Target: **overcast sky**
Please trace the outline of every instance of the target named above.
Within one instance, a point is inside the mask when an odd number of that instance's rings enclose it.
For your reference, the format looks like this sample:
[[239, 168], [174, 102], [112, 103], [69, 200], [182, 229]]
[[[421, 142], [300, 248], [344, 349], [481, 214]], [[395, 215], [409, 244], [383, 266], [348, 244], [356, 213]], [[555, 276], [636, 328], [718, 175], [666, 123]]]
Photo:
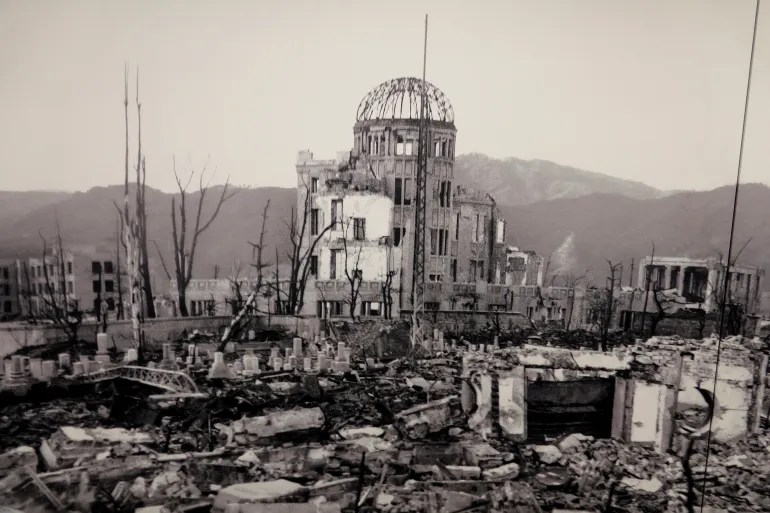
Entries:
[[[424, 13], [429, 13], [428, 79], [444, 91], [454, 106], [458, 132], [457, 153], [480, 152], [499, 158], [541, 159], [647, 183], [663, 189], [708, 189], [734, 181], [754, 12], [754, 0], [620, 1], [616, 0], [386, 1], [130, 1], [0, 0], [0, 190], [48, 189], [75, 190], [122, 182], [124, 131], [122, 106], [124, 62], [131, 66], [132, 99], [135, 67], [139, 66], [148, 185], [173, 190], [172, 155], [188, 167], [201, 168], [209, 155], [219, 183], [229, 174], [233, 182], [252, 186], [294, 186], [296, 151], [307, 147], [320, 159], [352, 146], [352, 129], [359, 100], [372, 88], [389, 78], [421, 74]], [[745, 153], [744, 180], [770, 182], [770, 4], [761, 10]], [[133, 111], [130, 137], [135, 142]]]

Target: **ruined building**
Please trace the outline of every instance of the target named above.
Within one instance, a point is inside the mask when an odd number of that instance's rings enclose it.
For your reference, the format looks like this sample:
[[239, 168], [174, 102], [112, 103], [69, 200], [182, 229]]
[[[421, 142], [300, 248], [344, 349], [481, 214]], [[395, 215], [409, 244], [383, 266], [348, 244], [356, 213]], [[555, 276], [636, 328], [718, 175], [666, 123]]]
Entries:
[[[717, 299], [723, 290], [726, 265], [721, 259], [712, 258], [704, 259], [691, 259], [684, 257], [648, 257], [644, 259], [638, 275], [638, 288], [645, 290], [669, 290], [673, 289], [689, 303], [700, 304], [707, 313], [718, 309]], [[764, 270], [756, 267], [744, 265], [733, 265], [729, 274], [729, 302], [742, 304], [748, 313], [754, 313], [759, 309], [761, 280], [764, 275]]]
[[99, 311], [105, 311], [109, 317], [115, 317], [120, 299], [120, 273], [114, 253], [96, 248], [89, 248], [77, 252], [67, 251], [61, 252], [57, 247], [49, 247], [47, 255], [0, 261], [0, 319], [11, 319], [30, 316], [35, 317], [45, 316], [46, 310], [51, 308], [51, 302], [61, 303], [66, 297], [71, 308], [80, 310], [87, 315], [95, 315]]
[[[308, 228], [301, 241], [306, 249], [312, 247], [310, 271], [312, 282], [306, 287], [306, 311], [321, 316], [349, 316], [351, 308], [356, 316], [395, 316], [411, 307], [412, 267], [415, 240], [413, 230], [421, 81], [415, 78], [399, 78], [382, 83], [367, 94], [359, 104], [353, 132], [352, 151], [339, 153], [336, 160], [315, 160], [309, 151], [300, 151], [297, 162], [299, 229]], [[500, 218], [492, 195], [456, 186], [454, 171], [456, 130], [452, 105], [437, 87], [427, 84], [429, 145], [427, 176], [425, 302], [426, 309], [485, 309], [491, 304], [505, 304], [506, 276], [505, 222]]]

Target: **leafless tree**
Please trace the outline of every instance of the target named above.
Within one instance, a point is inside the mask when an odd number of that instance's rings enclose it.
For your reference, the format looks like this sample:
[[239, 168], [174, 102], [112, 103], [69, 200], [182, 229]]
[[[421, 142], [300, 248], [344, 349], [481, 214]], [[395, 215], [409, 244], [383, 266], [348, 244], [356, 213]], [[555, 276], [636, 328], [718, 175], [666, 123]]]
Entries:
[[[322, 229], [318, 229], [316, 234], [308, 233], [308, 225], [312, 210], [312, 196], [308, 184], [304, 183], [302, 214], [300, 218], [296, 208], [292, 208], [291, 219], [287, 224], [291, 249], [288, 255], [290, 267], [286, 291], [276, 290], [276, 300], [280, 302], [282, 292], [286, 298], [287, 313], [295, 315], [299, 314], [303, 308], [305, 291], [311, 268], [311, 257], [314, 253], [317, 245], [324, 235], [335, 227], [335, 224], [342, 222], [342, 213], [337, 221], [333, 219]], [[304, 243], [307, 237], [308, 243]]]
[[[188, 218], [187, 201], [188, 187], [195, 173], [191, 172], [187, 182], [183, 186], [176, 169], [176, 163], [174, 158], [174, 173], [180, 195], [177, 212], [176, 198], [172, 198], [171, 207], [172, 234], [174, 246], [174, 270], [179, 301], [178, 307], [181, 316], [185, 317], [189, 316], [186, 300], [186, 291], [192, 276], [194, 261], [200, 235], [209, 228], [218, 215], [223, 204], [234, 196], [238, 191], [229, 191], [229, 177], [225, 184], [212, 212], [206, 221], [202, 221], [204, 207], [209, 185], [204, 185], [205, 165], [199, 176], [199, 192], [197, 206], [194, 216], [194, 223], [190, 225]], [[190, 238], [188, 243], [188, 230], [191, 226]], [[165, 269], [165, 261], [163, 265]]]
[[25, 288], [20, 291], [20, 296], [26, 300], [27, 306], [28, 318], [32, 324], [36, 324], [37, 320], [36, 316], [33, 312], [33, 307], [32, 296], [34, 295], [29, 271], [29, 267], [26, 261], [23, 261], [22, 266], [25, 283]]
[[121, 216], [118, 216], [118, 219], [116, 223], [116, 275], [118, 299], [116, 306], [116, 318], [120, 320], [124, 319], [124, 310], [123, 297], [122, 278], [123, 272], [121, 264], [121, 249], [123, 237], [123, 230]]
[[[137, 204], [132, 212], [129, 201], [129, 146], [128, 123], [128, 74], [126, 69], [124, 77], [124, 103], [125, 129], [125, 159], [124, 182], [124, 197], [122, 209], [116, 205], [117, 209], [121, 216], [124, 249], [126, 253], [126, 261], [131, 309], [132, 331], [132, 339], [142, 359], [144, 338], [141, 324], [142, 320], [141, 297], [142, 293], [141, 248], [142, 229], [140, 218], [140, 208]], [[144, 163], [141, 161], [136, 164], [136, 178], [137, 188], [142, 182], [141, 175]], [[137, 90], [137, 105], [139, 105]]]
[[381, 285], [383, 301], [383, 314], [386, 319], [392, 319], [393, 293], [392, 281], [397, 272], [393, 269], [393, 249], [392, 240], [387, 236], [385, 242], [386, 246], [386, 252], [387, 266], [385, 278]]
[[139, 251], [139, 268], [141, 276], [141, 284], [144, 297], [144, 312], [148, 318], [156, 317], [150, 274], [148, 252], [146, 201], [146, 161], [145, 156], [142, 152], [141, 123], [141, 104], [139, 100], [139, 77], [137, 72], [137, 82], [136, 99], [138, 134], [137, 148], [136, 179], [135, 217], [137, 224]]
[[581, 274], [574, 274], [571, 272], [567, 273], [563, 278], [570, 300], [570, 308], [566, 326], [566, 331], [570, 330], [574, 307], [575, 305], [575, 290], [580, 283], [585, 280], [590, 272], [590, 268], [588, 268]]
[[[731, 270], [736, 264], [741, 255], [753, 238], [749, 238], [740, 249], [732, 260], [725, 266], [724, 275], [721, 282], [711, 286], [712, 292], [712, 297], [717, 306], [717, 313], [720, 319], [724, 311], [726, 331], [728, 335], [736, 335], [740, 334], [744, 331], [747, 318], [747, 310], [748, 306], [745, 302], [738, 299], [735, 294], [732, 285], [732, 279], [735, 273]], [[720, 254], [720, 264], [724, 258]]]
[[231, 272], [227, 278], [230, 285], [230, 289], [233, 297], [224, 301], [230, 306], [234, 315], [236, 315], [244, 303], [244, 293], [243, 289], [247, 279], [242, 278], [240, 274], [241, 272], [241, 267], [240, 262], [235, 262], [232, 266]]
[[618, 269], [623, 263], [618, 263], [614, 264], [608, 260], [610, 275], [608, 278], [608, 286], [606, 290], [606, 319], [604, 320], [601, 338], [601, 347], [602, 351], [607, 351], [608, 337], [610, 328], [613, 320], [614, 308], [617, 303], [614, 294], [617, 283], [618, 285], [617, 276]]
[[[344, 225], [342, 241], [344, 256], [344, 270], [345, 276], [349, 284], [349, 294], [346, 301], [350, 308], [350, 315], [351, 319], [355, 319], [355, 311], [359, 301], [360, 293], [360, 288], [363, 281], [363, 271], [360, 267], [360, 259], [362, 254], [363, 246], [357, 243], [353, 249], [348, 244], [350, 225], [353, 220], [351, 217]], [[350, 254], [354, 252], [354, 257]]]
[[[257, 243], [249, 242], [252, 248], [252, 259], [256, 261], [251, 265], [256, 269], [257, 275], [256, 280], [245, 302], [243, 300], [240, 281], [236, 280], [238, 284], [234, 291], [239, 310], [231, 321], [230, 325], [225, 329], [220, 342], [221, 350], [224, 346], [241, 325], [242, 320], [253, 312], [257, 312], [257, 302], [260, 294], [268, 293], [264, 290], [263, 277], [263, 270], [268, 265], [263, 262], [263, 253], [265, 246], [264, 238], [266, 230], [270, 200], [268, 199], [263, 210], [261, 227], [259, 239]], [[269, 306], [267, 314], [270, 315]], [[269, 303], [269, 295], [267, 298]]]
[[653, 285], [652, 297], [656, 310], [655, 315], [651, 318], [650, 331], [649, 333], [651, 337], [656, 335], [659, 324], [672, 315], [676, 302], [675, 298], [668, 295], [656, 284]]
[[[255, 268], [256, 272], [256, 280], [254, 284], [252, 293], [261, 294], [265, 286], [263, 271], [268, 265], [263, 258], [263, 252], [265, 248], [265, 244], [264, 237], [266, 233], [266, 225], [268, 217], [268, 212], [270, 205], [270, 200], [268, 199], [263, 210], [261, 227], [260, 231], [260, 235], [257, 243], [249, 241], [248, 243], [252, 248], [252, 262], [251, 266]], [[276, 266], [279, 264], [276, 260]]]
[[613, 316], [619, 301], [615, 296], [614, 291], [617, 284], [617, 279], [616, 275], [620, 264], [614, 264], [608, 260], [610, 275], [606, 279], [606, 285], [603, 289], [592, 288], [586, 291], [586, 303], [588, 307], [588, 317], [586, 321], [594, 325], [600, 333], [600, 347], [605, 352], [608, 348], [609, 331], [613, 321]]
[[40, 235], [43, 243], [42, 254], [42, 269], [45, 281], [44, 290], [39, 296], [44, 304], [41, 314], [64, 332], [68, 340], [73, 343], [79, 340], [78, 336], [83, 320], [84, 314], [74, 296], [73, 292], [68, 291], [67, 284], [67, 254], [62, 241], [61, 232], [58, 220], [56, 224], [57, 230], [56, 243], [49, 256], [47, 241]]

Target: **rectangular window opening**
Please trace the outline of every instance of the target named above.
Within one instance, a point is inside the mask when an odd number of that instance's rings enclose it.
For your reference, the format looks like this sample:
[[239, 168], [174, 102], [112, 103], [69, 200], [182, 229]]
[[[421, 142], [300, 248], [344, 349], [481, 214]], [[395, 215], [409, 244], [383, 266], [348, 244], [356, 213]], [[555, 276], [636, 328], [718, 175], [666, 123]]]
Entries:
[[403, 192], [403, 205], [411, 205], [412, 201], [412, 179], [406, 178], [405, 177], [404, 181]]
[[334, 227], [336, 227], [341, 224], [342, 220], [343, 212], [343, 204], [341, 199], [332, 200], [331, 207], [331, 222]]
[[396, 141], [396, 155], [399, 156], [404, 155], [405, 151], [405, 147], [404, 138], [401, 136], [397, 136]]
[[311, 211], [311, 235], [318, 235], [319, 231], [319, 209], [313, 208]]
[[365, 232], [366, 218], [354, 218], [354, 239], [358, 241], [363, 241], [366, 237]]

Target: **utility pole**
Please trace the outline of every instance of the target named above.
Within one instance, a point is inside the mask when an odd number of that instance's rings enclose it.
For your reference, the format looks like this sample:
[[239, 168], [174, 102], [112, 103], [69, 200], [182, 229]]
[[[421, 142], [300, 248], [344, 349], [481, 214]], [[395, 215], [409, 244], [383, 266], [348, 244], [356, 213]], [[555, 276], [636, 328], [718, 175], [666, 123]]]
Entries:
[[425, 21], [423, 64], [423, 72], [421, 88], [421, 98], [418, 139], [418, 157], [415, 183], [416, 187], [415, 202], [415, 229], [412, 292], [412, 320], [411, 341], [412, 347], [423, 343], [422, 321], [424, 308], [425, 266], [426, 203], [427, 187], [428, 131], [428, 119], [429, 115], [427, 103], [426, 76], [427, 42], [428, 17], [426, 13]]
[[629, 287], [633, 287], [633, 280], [634, 266], [635, 262], [633, 256], [632, 258], [630, 270], [629, 279]]

